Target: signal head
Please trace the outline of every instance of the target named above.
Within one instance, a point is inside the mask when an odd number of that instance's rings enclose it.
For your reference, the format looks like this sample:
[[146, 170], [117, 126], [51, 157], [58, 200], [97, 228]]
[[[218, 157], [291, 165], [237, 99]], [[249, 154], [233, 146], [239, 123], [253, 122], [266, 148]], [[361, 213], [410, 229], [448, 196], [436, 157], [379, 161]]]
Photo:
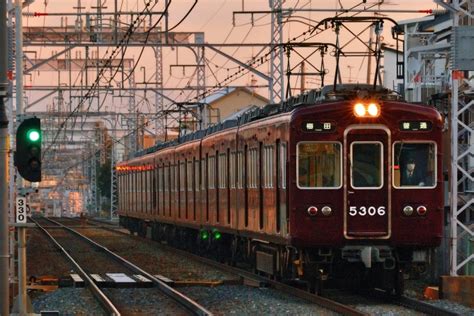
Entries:
[[39, 130], [33, 129], [29, 129], [27, 133], [27, 139], [32, 142], [36, 142], [40, 141], [41, 135]]
[[19, 174], [26, 180], [33, 182], [41, 182], [41, 122], [39, 118], [33, 117], [24, 120], [19, 124], [16, 135], [16, 150], [14, 160]]

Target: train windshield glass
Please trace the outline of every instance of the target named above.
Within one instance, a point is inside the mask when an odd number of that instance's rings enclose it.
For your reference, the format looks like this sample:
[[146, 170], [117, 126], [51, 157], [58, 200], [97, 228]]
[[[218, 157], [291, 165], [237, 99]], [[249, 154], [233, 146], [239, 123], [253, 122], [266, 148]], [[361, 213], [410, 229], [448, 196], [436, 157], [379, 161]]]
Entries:
[[353, 142], [351, 148], [351, 186], [354, 188], [358, 188], [377, 189], [383, 187], [382, 174], [382, 144], [378, 142]]
[[326, 142], [303, 142], [298, 144], [297, 148], [298, 162], [298, 187], [303, 188], [337, 188], [341, 187], [341, 147], [340, 143]]
[[422, 187], [427, 188], [434, 188], [436, 185], [436, 147], [434, 143], [413, 143], [397, 142], [394, 144], [393, 173], [393, 178], [394, 186], [398, 188]]

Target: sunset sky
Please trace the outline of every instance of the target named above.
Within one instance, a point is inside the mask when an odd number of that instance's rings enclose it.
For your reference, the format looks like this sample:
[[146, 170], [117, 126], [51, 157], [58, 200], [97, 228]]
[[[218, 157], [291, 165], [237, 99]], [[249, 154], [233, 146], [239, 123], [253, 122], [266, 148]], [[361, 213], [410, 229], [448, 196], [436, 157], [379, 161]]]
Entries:
[[[233, 26], [233, 11], [269, 10], [269, 0], [200, 0], [186, 19], [174, 32], [205, 32], [205, 41], [209, 43], [268, 43], [270, 39], [270, 16], [266, 14], [255, 14], [253, 26], [250, 15], [241, 15], [236, 18]], [[185, 49], [176, 50], [169, 48], [163, 48], [163, 62], [164, 87], [182, 87], [189, 81], [191, 85], [195, 84], [192, 77], [192, 69], [183, 70], [175, 68], [171, 69], [169, 65], [190, 63], [193, 58], [191, 53]], [[284, 24], [284, 42], [307, 31], [311, 27], [295, 20], [312, 25], [326, 17], [334, 16], [334, 12], [304, 12], [295, 14]], [[214, 52], [206, 50], [207, 65], [212, 71], [207, 70], [206, 85], [212, 85], [238, 70], [238, 65], [220, 56], [215, 56]], [[337, 7], [349, 8], [361, 2], [350, 0], [307, 1], [301, 0], [288, 0], [283, 3], [283, 8], [326, 9], [333, 9]], [[367, 62], [365, 58], [341, 60], [342, 81], [365, 82]], [[78, 5], [78, 0], [38, 0], [24, 12], [76, 12], [73, 8]], [[389, 0], [379, 7], [387, 10], [422, 9], [436, 9], [437, 5], [432, 0]], [[173, 0], [169, 9], [170, 26], [175, 25], [193, 5], [193, 0]], [[146, 67], [146, 76], [150, 81], [154, 81], [154, 58], [152, 49], [146, 49], [136, 71], [136, 81], [142, 81], [144, 75], [140, 67]], [[242, 47], [240, 48], [223, 48], [222, 50], [242, 61], [246, 61], [260, 52], [260, 47]], [[26, 85], [58, 85], [58, 75], [36, 73], [25, 80]], [[23, 26], [59, 26], [61, 21], [60, 17], [24, 17]], [[146, 0], [117, 0], [119, 7], [125, 11], [138, 11], [143, 9]], [[397, 21], [424, 16], [426, 14], [412, 13], [383, 13]], [[333, 30], [328, 30], [310, 40], [316, 42], [335, 42], [335, 36]], [[36, 50], [39, 58], [49, 57], [54, 49], [59, 52], [60, 48], [25, 47], [25, 50]], [[189, 99], [188, 92], [170, 92], [166, 94], [171, 98], [181, 102]], [[316, 88], [320, 86], [319, 78], [308, 76], [305, 80], [306, 88]], [[91, 7], [97, 5], [98, 0], [83, 0], [81, 4], [85, 8], [83, 12], [96, 12]], [[333, 77], [334, 60], [328, 55], [325, 63], [328, 69], [328, 79]], [[390, 32], [391, 26], [387, 22], [384, 26], [384, 41], [388, 44], [392, 43]], [[230, 84], [237, 85], [250, 84], [251, 74], [246, 74], [240, 79]], [[126, 106], [115, 101], [107, 105], [109, 109], [124, 110]], [[107, 12], [113, 11], [114, 0], [102, 0]], [[350, 33], [341, 33], [341, 43], [347, 42], [351, 38]], [[128, 57], [137, 58], [140, 49], [130, 49]], [[164, 1], [157, 1], [154, 11], [164, 10]], [[376, 1], [372, 0], [356, 8], [360, 9], [372, 6]], [[291, 59], [291, 66], [296, 65], [300, 59], [295, 53]], [[363, 45], [353, 40], [354, 49], [364, 50]], [[321, 59], [316, 55], [311, 61], [315, 65], [320, 66]], [[269, 67], [267, 63], [257, 69], [268, 74]], [[296, 77], [291, 84], [293, 89], [299, 87], [300, 83]], [[355, 25], [350, 27], [353, 32], [361, 31], [362, 26]], [[42, 95], [37, 93], [29, 93], [31, 101]], [[67, 25], [74, 25], [75, 17], [68, 17]], [[268, 98], [267, 89], [258, 89], [259, 93]], [[148, 105], [153, 102], [153, 96], [144, 96]], [[361, 36], [363, 41], [368, 41], [368, 31]], [[99, 55], [105, 57], [106, 49], [101, 49]], [[373, 16], [373, 13], [362, 13], [358, 16]], [[262, 85], [266, 83], [257, 77], [257, 84]], [[309, 55], [309, 50], [302, 50], [300, 54]], [[66, 75], [62, 75], [61, 83], [65, 83]], [[52, 101], [46, 100], [39, 108]], [[129, 22], [123, 17], [121, 22]], [[89, 76], [94, 77], [95, 73], [91, 72]], [[67, 20], [62, 20], [63, 26]]]

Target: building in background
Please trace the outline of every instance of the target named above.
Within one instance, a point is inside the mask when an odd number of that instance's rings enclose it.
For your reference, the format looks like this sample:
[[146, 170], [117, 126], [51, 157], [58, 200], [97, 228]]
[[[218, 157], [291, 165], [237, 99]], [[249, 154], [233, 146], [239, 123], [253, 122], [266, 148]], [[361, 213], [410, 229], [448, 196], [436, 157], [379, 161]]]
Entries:
[[396, 91], [402, 94], [404, 89], [403, 84], [403, 70], [400, 74], [399, 60], [403, 60], [403, 51], [395, 49], [386, 45], [382, 45], [383, 55], [382, 76], [382, 85], [387, 88], [391, 90]]
[[237, 112], [251, 105], [255, 105], [260, 107], [269, 103], [269, 100], [248, 88], [242, 87], [236, 88], [224, 88], [200, 101], [209, 105], [209, 121], [211, 125], [222, 121]]
[[431, 15], [425, 17], [407, 20], [399, 21], [399, 27], [403, 31], [405, 40], [404, 53], [405, 98], [409, 101], [418, 102], [429, 103], [434, 94], [444, 93], [449, 90], [450, 75], [449, 66], [449, 58], [451, 51], [451, 46], [452, 22], [449, 11], [441, 14]]

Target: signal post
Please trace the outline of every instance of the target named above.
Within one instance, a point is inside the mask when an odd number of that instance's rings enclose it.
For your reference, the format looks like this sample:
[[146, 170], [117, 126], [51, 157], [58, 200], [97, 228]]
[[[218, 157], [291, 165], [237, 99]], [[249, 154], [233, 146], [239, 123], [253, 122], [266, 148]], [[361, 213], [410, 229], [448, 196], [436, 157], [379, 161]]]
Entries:
[[[40, 119], [33, 117], [28, 118], [22, 117], [23, 119], [18, 126], [16, 134], [16, 151], [14, 157], [14, 162], [19, 174], [22, 178], [31, 182], [41, 182], [41, 140], [42, 136]], [[21, 315], [25, 315], [32, 311], [31, 304], [27, 295], [26, 288], [26, 228], [29, 227], [27, 220], [27, 207], [26, 190], [22, 188], [18, 188], [16, 202], [16, 222], [18, 241], [18, 296], [13, 309]]]
[[[9, 251], [8, 207], [8, 157], [9, 149], [8, 126], [9, 123], [6, 114], [5, 100], [7, 95], [7, 54], [3, 53], [0, 56], [0, 315], [9, 315]], [[4, 53], [7, 51], [6, 1], [0, 1], [0, 47]]]

